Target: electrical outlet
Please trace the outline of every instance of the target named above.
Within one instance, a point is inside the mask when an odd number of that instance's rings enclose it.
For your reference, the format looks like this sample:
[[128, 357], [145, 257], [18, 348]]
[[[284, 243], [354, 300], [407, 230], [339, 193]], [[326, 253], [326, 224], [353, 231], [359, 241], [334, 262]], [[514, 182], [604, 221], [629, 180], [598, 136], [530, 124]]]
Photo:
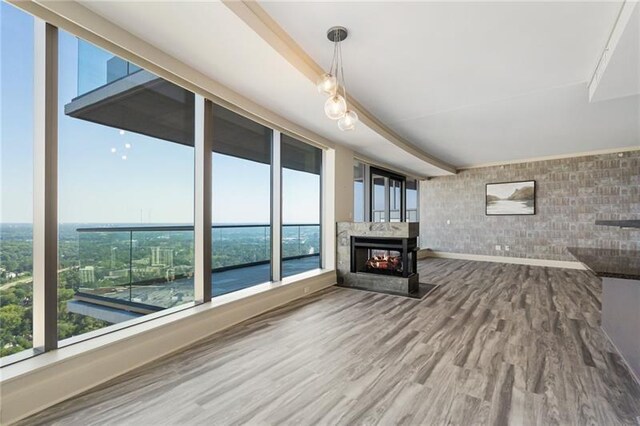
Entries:
[[504, 248], [505, 251], [510, 251], [510, 247], [509, 245], [505, 245]]
[[450, 220], [447, 220], [446, 223], [448, 225], [450, 225]]
[[496, 245], [495, 248], [496, 251], [501, 251], [502, 248], [501, 245]]

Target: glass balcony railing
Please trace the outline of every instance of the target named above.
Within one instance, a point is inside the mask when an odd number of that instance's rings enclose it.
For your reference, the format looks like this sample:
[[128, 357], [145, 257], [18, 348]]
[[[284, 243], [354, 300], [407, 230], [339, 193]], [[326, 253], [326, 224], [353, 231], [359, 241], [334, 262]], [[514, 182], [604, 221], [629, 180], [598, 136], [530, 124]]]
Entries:
[[417, 209], [411, 209], [407, 208], [406, 211], [406, 221], [409, 222], [417, 222], [418, 220], [418, 213]]
[[110, 53], [80, 39], [78, 39], [78, 56], [77, 61], [78, 67], [77, 92], [77, 96], [80, 96], [132, 74], [141, 70], [141, 68]]
[[[194, 300], [193, 274], [194, 268], [194, 239], [193, 226], [119, 226], [115, 227], [77, 228], [78, 240], [79, 264], [76, 282], [74, 286], [77, 298], [115, 305], [137, 306], [143, 310], [152, 311], [180, 305]], [[271, 236], [269, 225], [214, 225], [212, 229], [213, 250], [212, 255], [213, 292], [214, 296], [246, 288], [270, 279]], [[292, 224], [283, 226], [283, 263], [291, 263], [295, 271], [317, 267], [320, 250], [320, 224]]]
[[282, 232], [282, 253], [283, 259], [301, 257], [311, 255], [318, 255], [320, 251], [320, 229], [319, 225], [284, 225]]
[[219, 225], [213, 227], [212, 232], [213, 249], [212, 250], [212, 267], [214, 271], [218, 271], [235, 268], [239, 266], [246, 266], [269, 262], [271, 252], [270, 225], [241, 225], [235, 226]]
[[75, 288], [76, 293], [110, 299], [115, 302], [136, 303], [159, 308], [166, 308], [193, 301], [193, 287], [182, 281], [193, 276], [193, 227], [125, 227], [103, 228], [78, 228], [78, 254], [79, 258], [78, 279]]

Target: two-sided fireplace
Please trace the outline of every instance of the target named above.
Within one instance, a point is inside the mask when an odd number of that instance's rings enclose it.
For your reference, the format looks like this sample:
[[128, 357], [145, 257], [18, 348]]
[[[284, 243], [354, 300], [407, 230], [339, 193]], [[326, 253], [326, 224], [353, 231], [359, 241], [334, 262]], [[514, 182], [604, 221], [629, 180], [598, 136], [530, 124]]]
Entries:
[[417, 255], [416, 257], [417, 247], [416, 238], [403, 238], [373, 237], [351, 236], [351, 272], [356, 273], [369, 273], [402, 277], [407, 278], [415, 273], [416, 269]]
[[417, 239], [419, 231], [419, 223], [409, 222], [338, 222], [337, 227], [337, 281], [340, 286], [357, 288], [386, 293], [416, 297], [420, 291], [419, 276], [417, 270]]

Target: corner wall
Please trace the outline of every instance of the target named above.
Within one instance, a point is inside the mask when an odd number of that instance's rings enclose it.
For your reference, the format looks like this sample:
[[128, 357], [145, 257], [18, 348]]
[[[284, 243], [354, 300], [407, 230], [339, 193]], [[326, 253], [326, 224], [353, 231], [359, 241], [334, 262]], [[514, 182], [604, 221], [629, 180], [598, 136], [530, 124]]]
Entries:
[[[640, 150], [621, 154], [606, 154], [464, 170], [454, 176], [438, 177], [420, 183], [421, 247], [442, 252], [493, 256], [570, 261], [575, 260], [564, 249], [569, 246], [640, 250], [640, 231], [598, 226], [594, 225], [595, 219], [640, 219]], [[536, 214], [532, 216], [485, 216], [485, 183], [536, 180]], [[501, 245], [503, 250], [497, 251], [495, 245]], [[504, 251], [505, 244], [510, 246], [510, 251]]]
[[340, 145], [336, 145], [335, 150], [336, 154], [335, 161], [335, 222], [348, 221], [353, 221], [354, 197], [354, 185], [353, 181], [354, 177], [354, 155], [353, 151]]

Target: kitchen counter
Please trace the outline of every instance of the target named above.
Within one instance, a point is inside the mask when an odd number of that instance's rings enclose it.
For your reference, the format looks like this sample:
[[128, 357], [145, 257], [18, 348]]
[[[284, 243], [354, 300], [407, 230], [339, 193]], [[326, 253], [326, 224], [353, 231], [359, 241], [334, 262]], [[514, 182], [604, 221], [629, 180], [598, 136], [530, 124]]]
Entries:
[[640, 228], [640, 220], [596, 220], [595, 223], [597, 225], [606, 226], [610, 226], [624, 228]]
[[618, 278], [634, 280], [640, 280], [640, 251], [590, 248], [586, 248], [568, 247], [567, 250], [579, 261], [599, 276], [604, 277]]
[[640, 251], [607, 249], [579, 248], [572, 247], [567, 249], [575, 258], [601, 278], [602, 282], [602, 307], [601, 326], [625, 362], [636, 379], [640, 384]]

